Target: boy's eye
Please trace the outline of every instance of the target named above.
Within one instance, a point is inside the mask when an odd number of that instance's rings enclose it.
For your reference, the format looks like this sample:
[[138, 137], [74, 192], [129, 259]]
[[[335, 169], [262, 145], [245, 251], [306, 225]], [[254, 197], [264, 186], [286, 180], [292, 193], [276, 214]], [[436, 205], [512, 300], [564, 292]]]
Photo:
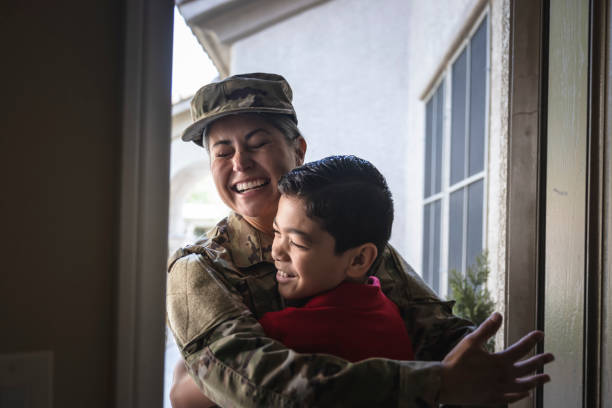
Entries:
[[280, 233], [278, 230], [274, 229], [273, 230], [274, 235], [279, 235]]
[[301, 245], [292, 240], [291, 239], [290, 244], [298, 248], [306, 250], [309, 248], [307, 246]]

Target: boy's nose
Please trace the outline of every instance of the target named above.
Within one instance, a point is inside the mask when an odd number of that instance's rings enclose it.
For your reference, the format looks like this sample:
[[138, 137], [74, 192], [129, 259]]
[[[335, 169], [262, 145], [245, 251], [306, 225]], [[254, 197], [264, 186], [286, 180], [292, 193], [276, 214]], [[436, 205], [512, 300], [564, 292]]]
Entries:
[[286, 250], [285, 252], [284, 247], [282, 243], [282, 239], [281, 239], [276, 236], [275, 236], [274, 240], [273, 240], [271, 252], [272, 258], [276, 261], [283, 261], [287, 259]]

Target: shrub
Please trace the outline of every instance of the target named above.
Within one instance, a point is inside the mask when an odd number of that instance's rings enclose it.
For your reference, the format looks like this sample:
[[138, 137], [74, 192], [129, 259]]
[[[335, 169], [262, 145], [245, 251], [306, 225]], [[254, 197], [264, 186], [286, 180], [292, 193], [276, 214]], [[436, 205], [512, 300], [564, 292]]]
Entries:
[[[487, 252], [485, 250], [481, 255], [477, 256], [475, 264], [468, 267], [465, 276], [454, 269], [450, 271], [449, 284], [451, 291], [451, 296], [456, 302], [454, 306], [454, 313], [458, 316], [470, 320], [478, 326], [492, 314], [495, 306], [487, 287], [487, 281], [490, 271]], [[490, 351], [494, 351], [494, 340], [490, 339], [485, 348]]]

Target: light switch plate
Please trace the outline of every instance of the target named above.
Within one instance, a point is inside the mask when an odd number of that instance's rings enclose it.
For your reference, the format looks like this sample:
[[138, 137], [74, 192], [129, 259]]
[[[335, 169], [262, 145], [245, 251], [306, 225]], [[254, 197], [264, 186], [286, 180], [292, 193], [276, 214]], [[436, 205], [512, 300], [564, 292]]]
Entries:
[[52, 408], [52, 402], [53, 353], [49, 351], [32, 352], [5, 354], [0, 355], [0, 408]]

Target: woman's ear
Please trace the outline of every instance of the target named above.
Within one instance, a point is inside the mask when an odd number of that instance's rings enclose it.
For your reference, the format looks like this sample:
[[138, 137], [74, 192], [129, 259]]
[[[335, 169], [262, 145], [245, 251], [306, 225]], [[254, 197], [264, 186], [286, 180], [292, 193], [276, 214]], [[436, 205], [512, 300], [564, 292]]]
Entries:
[[305, 140], [302, 136], [298, 136], [300, 137], [296, 140], [296, 158], [297, 166], [299, 166], [303, 164], [305, 155], [307, 149], [307, 145]]
[[366, 243], [349, 250], [352, 252], [349, 264], [346, 273], [348, 278], [361, 281], [366, 275], [371, 266], [375, 261], [378, 254], [377, 247], [372, 243]]

